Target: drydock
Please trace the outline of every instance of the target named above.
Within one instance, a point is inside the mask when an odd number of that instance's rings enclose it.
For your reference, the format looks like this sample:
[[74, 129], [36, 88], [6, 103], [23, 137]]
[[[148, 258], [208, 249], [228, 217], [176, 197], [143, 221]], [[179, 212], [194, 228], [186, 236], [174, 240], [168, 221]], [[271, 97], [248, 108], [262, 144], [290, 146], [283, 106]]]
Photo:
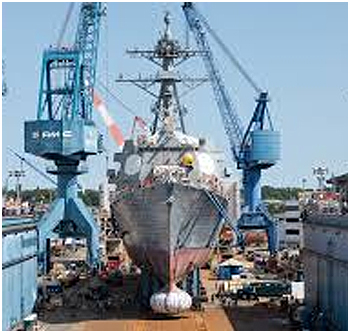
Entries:
[[[24, 126], [24, 151], [52, 165], [45, 172], [28, 158], [9, 148], [9, 153], [21, 163], [20, 168], [10, 171], [3, 187], [2, 230], [2, 330], [97, 331], [270, 331], [347, 329], [347, 297], [338, 289], [347, 290], [347, 227], [348, 178], [346, 174], [326, 180], [326, 169], [319, 167], [313, 171], [319, 182], [318, 189], [276, 189], [276, 196], [261, 188], [262, 174], [280, 161], [281, 134], [274, 126], [268, 106], [269, 94], [257, 84], [217, 34], [195, 3], [186, 2], [181, 5], [186, 24], [186, 41], [182, 42], [174, 32], [177, 21], [167, 12], [159, 15], [159, 36], [151, 48], [127, 50], [127, 54], [145, 59], [157, 69], [152, 73], [132, 79], [120, 75], [113, 85], [131, 83], [153, 98], [154, 103], [143, 102], [149, 114], [144, 118], [134, 113], [131, 133], [126, 139], [110, 113], [105, 100], [116, 95], [99, 78], [101, 27], [108, 12], [104, 3], [78, 3], [79, 11], [74, 41], [65, 45], [64, 39], [75, 5], [70, 3], [58, 42], [43, 51], [36, 119], [26, 119]], [[212, 133], [197, 137], [187, 125], [183, 97], [205, 83], [212, 88], [213, 104], [205, 107], [217, 109], [222, 122], [220, 130], [228, 141], [229, 155], [211, 144]], [[217, 56], [219, 49], [256, 94], [254, 107], [246, 127], [224, 81], [225, 68]], [[26, 179], [25, 165], [55, 188], [22, 191], [22, 180]], [[87, 173], [91, 178], [102, 179], [98, 190], [83, 190], [81, 175]], [[98, 176], [86, 167], [100, 153], [106, 164]], [[205, 73], [195, 77], [185, 66], [192, 61], [202, 62]], [[114, 149], [105, 149], [102, 131], [106, 131]], [[239, 179], [229, 171], [232, 161], [239, 172]], [[16, 178], [15, 190], [9, 190], [8, 180]], [[3, 75], [3, 100], [9, 94]], [[100, 129], [96, 120], [101, 119], [106, 128]], [[191, 46], [189, 33], [194, 38]]]

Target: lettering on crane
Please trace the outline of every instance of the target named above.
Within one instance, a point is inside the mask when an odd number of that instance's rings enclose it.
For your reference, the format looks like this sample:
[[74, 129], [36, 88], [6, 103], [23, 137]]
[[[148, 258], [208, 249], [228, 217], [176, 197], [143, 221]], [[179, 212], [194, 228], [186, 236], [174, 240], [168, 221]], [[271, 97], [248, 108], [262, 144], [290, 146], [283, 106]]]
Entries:
[[43, 131], [42, 134], [42, 139], [49, 138], [59, 138], [60, 136], [60, 131], [56, 131], [52, 132], [53, 131], [49, 132], [51, 131]]
[[62, 137], [65, 138], [69, 138], [73, 136], [73, 134], [71, 130], [67, 130], [62, 132]]
[[35, 139], [39, 139], [40, 137], [40, 132], [38, 131], [36, 131], [32, 133], [32, 138]]
[[[61, 132], [59, 131], [44, 131], [40, 133], [39, 131], [36, 131], [32, 133], [32, 138], [35, 139], [51, 139], [60, 138], [61, 136]], [[67, 130], [62, 132], [62, 138], [70, 138], [74, 135], [73, 134], [71, 130]]]

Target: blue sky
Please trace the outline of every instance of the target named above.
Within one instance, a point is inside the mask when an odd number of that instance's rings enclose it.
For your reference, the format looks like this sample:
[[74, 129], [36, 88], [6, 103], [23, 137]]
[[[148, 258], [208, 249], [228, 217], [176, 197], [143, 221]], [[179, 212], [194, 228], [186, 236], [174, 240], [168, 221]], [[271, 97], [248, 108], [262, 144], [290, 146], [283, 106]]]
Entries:
[[[282, 159], [277, 165], [264, 173], [262, 183], [274, 186], [301, 186], [302, 178], [306, 178], [308, 187], [317, 185], [312, 173], [313, 166], [327, 166], [330, 172], [336, 174], [347, 172], [348, 166], [348, 99], [347, 95], [348, 69], [347, 3], [199, 3], [198, 7], [207, 18], [211, 25], [258, 83], [269, 91], [271, 98], [269, 107], [275, 127], [282, 132]], [[8, 146], [23, 154], [24, 149], [23, 136], [24, 121], [34, 119], [36, 114], [42, 50], [57, 41], [69, 3], [2, 3], [2, 53], [6, 63], [6, 79], [10, 92], [2, 101], [2, 180], [6, 178], [8, 170], [19, 166], [19, 162], [6, 151]], [[180, 3], [108, 3], [107, 16], [102, 26], [99, 59], [98, 76], [119, 98], [139, 115], [151, 119], [149, 108], [153, 100], [133, 86], [118, 85], [112, 81], [121, 73], [133, 75], [155, 73], [156, 68], [145, 60], [131, 58], [125, 54], [125, 49], [137, 46], [141, 48], [153, 47], [163, 27], [163, 17], [166, 10], [171, 12], [173, 33], [181, 42], [185, 39], [185, 22]], [[208, 83], [182, 99], [190, 112], [186, 120], [189, 131], [194, 134], [209, 137], [211, 142], [225, 150], [228, 160], [230, 160], [228, 145], [210, 86]], [[216, 57], [222, 66], [223, 77], [245, 125], [254, 109], [254, 92], [225, 58], [216, 45], [212, 44]], [[80, 178], [84, 187], [95, 188], [102, 181], [104, 173], [104, 156], [94, 156], [89, 159], [90, 173]], [[131, 130], [132, 116], [106, 94], [105, 98], [114, 119], [118, 122], [126, 136]], [[25, 187], [50, 186], [48, 182], [26, 167], [27, 176], [24, 182]], [[199, 77], [206, 75], [200, 58], [189, 62], [183, 69], [188, 73], [193, 73]], [[73, 36], [77, 21], [78, 7], [76, 3], [68, 31], [68, 36]], [[27, 154], [28, 159], [44, 169], [49, 163]], [[101, 121], [96, 114], [95, 120], [101, 131], [106, 133]], [[107, 141], [106, 146], [112, 151], [116, 148], [112, 142]]]

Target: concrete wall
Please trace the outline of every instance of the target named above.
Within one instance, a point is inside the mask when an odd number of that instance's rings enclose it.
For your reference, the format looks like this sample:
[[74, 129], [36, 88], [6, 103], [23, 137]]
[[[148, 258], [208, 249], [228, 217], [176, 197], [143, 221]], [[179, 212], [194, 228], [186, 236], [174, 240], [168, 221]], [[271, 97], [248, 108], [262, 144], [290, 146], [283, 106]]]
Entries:
[[2, 330], [9, 330], [20, 321], [32, 312], [36, 298], [37, 292], [37, 234], [36, 230], [32, 228], [28, 229], [24, 227], [12, 228], [10, 232], [7, 228], [3, 228], [2, 237]]
[[316, 216], [314, 217], [309, 217], [304, 224], [304, 235], [305, 247], [303, 251], [303, 259], [305, 270], [305, 301], [309, 311], [313, 309], [316, 305], [320, 306], [326, 314], [331, 329], [347, 330], [348, 320], [348, 289], [347, 256], [348, 252], [347, 247], [348, 236], [347, 231], [347, 216], [337, 217]]

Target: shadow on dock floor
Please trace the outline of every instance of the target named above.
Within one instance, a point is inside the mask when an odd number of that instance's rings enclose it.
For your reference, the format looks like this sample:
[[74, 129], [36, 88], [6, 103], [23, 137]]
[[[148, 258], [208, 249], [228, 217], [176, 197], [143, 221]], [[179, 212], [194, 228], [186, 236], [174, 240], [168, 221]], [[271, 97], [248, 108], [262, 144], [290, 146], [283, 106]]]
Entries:
[[[38, 318], [42, 323], [50, 324], [76, 323], [84, 321], [95, 320], [111, 320], [124, 319], [128, 320], [135, 319], [145, 319], [149, 317], [148, 312], [141, 309], [135, 301], [137, 286], [137, 279], [133, 277], [126, 277], [121, 285], [117, 286], [106, 284], [95, 278], [95, 284], [90, 280], [80, 281], [75, 285], [69, 288], [65, 288], [63, 292], [60, 296], [63, 302], [62, 306], [49, 306], [45, 304], [38, 310]], [[98, 287], [103, 287], [103, 292], [99, 291]]]
[[156, 321], [175, 321], [189, 318], [185, 313], [184, 315], [170, 316], [155, 314], [150, 311], [134, 309], [130, 308], [117, 309], [111, 309], [105, 312], [95, 312], [88, 310], [58, 308], [52, 311], [44, 311], [40, 312], [39, 316], [39, 320], [45, 323], [50, 324], [61, 324], [76, 323], [84, 321], [99, 320], [133, 320]]
[[223, 307], [228, 318], [235, 330], [240, 331], [288, 331], [293, 330], [286, 314], [281, 312], [278, 307], [267, 303], [257, 303], [253, 302], [249, 303], [246, 301], [242, 301], [236, 305]]

